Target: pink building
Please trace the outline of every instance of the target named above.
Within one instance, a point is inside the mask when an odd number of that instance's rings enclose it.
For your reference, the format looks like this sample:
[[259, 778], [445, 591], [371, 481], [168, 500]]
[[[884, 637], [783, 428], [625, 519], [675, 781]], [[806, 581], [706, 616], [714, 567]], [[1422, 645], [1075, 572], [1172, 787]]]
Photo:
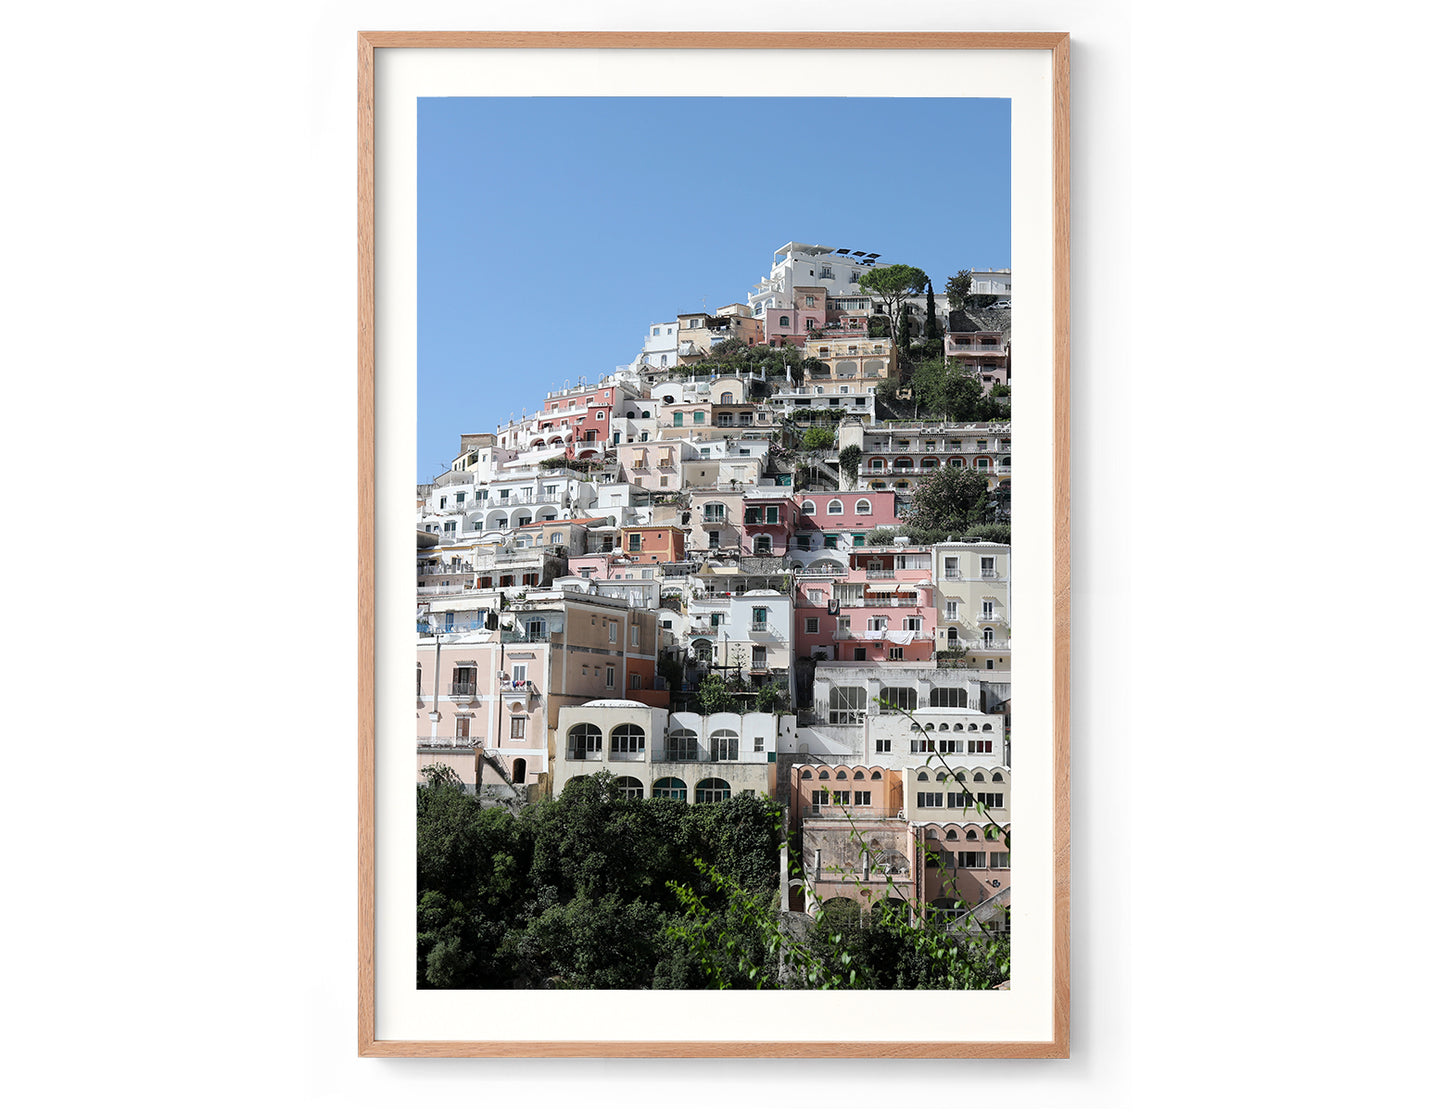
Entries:
[[847, 554], [866, 543], [866, 534], [874, 528], [900, 526], [894, 491], [858, 490], [854, 491], [809, 491], [795, 495], [798, 512], [789, 551], [789, 558], [805, 567], [821, 558], [833, 559], [846, 566]]
[[743, 497], [743, 518], [741, 536], [741, 547], [744, 554], [761, 555], [781, 555], [787, 550], [789, 539], [796, 528], [797, 506], [788, 493], [766, 494], [754, 493]]
[[798, 656], [851, 661], [930, 661], [936, 627], [931, 566], [932, 550], [924, 546], [860, 546], [849, 551], [847, 571], [799, 572], [795, 616], [795, 651]]

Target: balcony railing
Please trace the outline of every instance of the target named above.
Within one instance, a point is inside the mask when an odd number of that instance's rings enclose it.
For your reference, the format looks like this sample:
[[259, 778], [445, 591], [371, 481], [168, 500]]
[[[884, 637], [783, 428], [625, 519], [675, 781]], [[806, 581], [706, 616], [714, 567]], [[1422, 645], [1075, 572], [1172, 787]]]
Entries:
[[418, 596], [428, 596], [458, 594], [481, 589], [468, 584], [440, 585], [417, 587], [416, 592]]
[[985, 568], [980, 571], [981, 578], [998, 578], [998, 573], [997, 569]]
[[892, 580], [897, 578], [897, 569], [866, 569], [866, 578], [870, 580]]
[[890, 597], [886, 598], [847, 600], [839, 600], [839, 606], [846, 608], [892, 608], [905, 607], [918, 608], [924, 605], [918, 598], [904, 599]]
[[434, 749], [473, 749], [478, 743], [472, 739], [465, 737], [460, 738], [448, 737], [417, 737], [417, 746]]
[[470, 682], [452, 683], [449, 688], [449, 695], [452, 697], [475, 697], [477, 690], [477, 685], [475, 681]]

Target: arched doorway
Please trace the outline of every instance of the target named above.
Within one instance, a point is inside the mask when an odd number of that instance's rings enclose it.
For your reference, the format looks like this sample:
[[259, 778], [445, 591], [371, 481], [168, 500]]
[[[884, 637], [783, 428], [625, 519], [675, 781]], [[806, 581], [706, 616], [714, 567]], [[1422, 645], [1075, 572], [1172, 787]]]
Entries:
[[513, 783], [524, 783], [526, 775], [526, 760], [523, 758], [517, 758], [513, 761], [512, 768], [512, 779]]

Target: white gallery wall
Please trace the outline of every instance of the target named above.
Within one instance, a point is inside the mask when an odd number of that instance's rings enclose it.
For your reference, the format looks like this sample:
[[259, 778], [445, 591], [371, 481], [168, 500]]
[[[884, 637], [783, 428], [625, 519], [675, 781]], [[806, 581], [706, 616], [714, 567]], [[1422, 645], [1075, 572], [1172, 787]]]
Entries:
[[[1436, 688], [1440, 357], [1429, 331], [1439, 313], [1441, 237], [1427, 50], [1442, 19], [1401, 5], [1139, 4], [1101, 2], [668, 4], [258, 3], [234, 7], [28, 3], [6, 15], [3, 367], [0, 443], [6, 482], [4, 737], [7, 1101], [15, 1107], [414, 1108], [425, 1104], [636, 1107], [847, 1104], [995, 1108], [1317, 1108], [1414, 1104], [1438, 949], [1427, 944], [1428, 840], [1439, 729], [1426, 701]], [[355, 1058], [355, 32], [359, 29], [1069, 30], [1074, 33], [1074, 1057], [1068, 1062], [580, 1062], [360, 1061]]]

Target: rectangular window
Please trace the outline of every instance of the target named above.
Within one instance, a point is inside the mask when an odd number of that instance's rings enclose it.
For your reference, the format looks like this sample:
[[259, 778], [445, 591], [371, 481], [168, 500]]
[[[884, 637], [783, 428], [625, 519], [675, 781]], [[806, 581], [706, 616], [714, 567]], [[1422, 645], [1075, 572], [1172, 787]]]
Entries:
[[958, 605], [956, 601], [947, 601], [945, 607], [945, 619], [951, 621], [957, 620], [958, 616]]
[[631, 643], [632, 647], [640, 647], [640, 627], [634, 624], [631, 629]]
[[858, 805], [871, 805], [871, 791], [858, 791], [854, 793], [854, 802]]
[[942, 793], [930, 792], [917, 792], [917, 807], [924, 808], [941, 807], [943, 804], [943, 797]]
[[617, 621], [608, 621], [608, 639], [609, 643], [616, 643], [617, 639]]
[[1004, 797], [1003, 793], [979, 793], [977, 798], [985, 809], [1004, 809]]
[[827, 790], [816, 790], [812, 792], [812, 806], [816, 809], [829, 804], [830, 794]]
[[510, 737], [514, 739], [520, 739], [525, 738], [526, 732], [527, 718], [524, 716], [513, 716], [510, 721], [511, 725]]
[[754, 670], [768, 669], [768, 661], [767, 650], [765, 647], [757, 646], [753, 648], [752, 659], [752, 666]]
[[946, 557], [944, 564], [944, 575], [945, 579], [951, 579], [955, 580], [959, 578], [959, 562], [957, 557]]
[[981, 851], [966, 851], [961, 854], [962, 860], [962, 868], [978, 869], [985, 868], [986, 856], [985, 852]]
[[633, 690], [641, 688], [641, 677], [639, 673], [629, 673], [629, 685]]
[[527, 682], [527, 666], [524, 664], [514, 664], [512, 667], [512, 679], [514, 687], [518, 687], [525, 686]]
[[674, 427], [681, 427], [684, 423], [684, 414], [680, 411], [673, 413], [673, 423]]
[[779, 521], [779, 508], [776, 506], [767, 506], [765, 509], [765, 523], [770, 524], [777, 524]]
[[835, 805], [849, 805], [851, 801], [851, 793], [848, 791], [834, 791], [832, 795], [832, 803]]
[[720, 546], [720, 535], [719, 531], [708, 531], [709, 547], [715, 549]]
[[815, 617], [805, 618], [805, 633], [815, 634], [819, 632], [819, 619]]
[[996, 869], [1006, 869], [1010, 868], [1010, 856], [1009, 852], [991, 852], [989, 855], [989, 867]]
[[628, 548], [629, 552], [641, 552], [642, 540], [641, 534], [630, 534], [628, 537]]
[[469, 738], [470, 718], [464, 717], [458, 717], [455, 721], [455, 738], [459, 740], [464, 740]]
[[839, 534], [825, 534], [824, 539], [824, 549], [838, 549]]
[[705, 411], [694, 411], [693, 415], [694, 423], [697, 424], [703, 424], [705, 420]]
[[904, 627], [905, 631], [921, 632], [922, 626], [922, 621], [921, 617], [905, 617]]
[[765, 737], [754, 737], [754, 752], [763, 752], [765, 749]]
[[860, 533], [852, 534], [852, 544], [855, 546], [864, 546], [866, 542], [866, 538], [865, 534]]
[[971, 795], [966, 792], [949, 792], [947, 795], [947, 806], [950, 808], [963, 808], [971, 806], [973, 801]]
[[606, 666], [605, 686], [612, 689], [615, 685], [615, 668], [612, 666]]
[[900, 647], [890, 647], [888, 660], [900, 660], [904, 659], [904, 650]]

